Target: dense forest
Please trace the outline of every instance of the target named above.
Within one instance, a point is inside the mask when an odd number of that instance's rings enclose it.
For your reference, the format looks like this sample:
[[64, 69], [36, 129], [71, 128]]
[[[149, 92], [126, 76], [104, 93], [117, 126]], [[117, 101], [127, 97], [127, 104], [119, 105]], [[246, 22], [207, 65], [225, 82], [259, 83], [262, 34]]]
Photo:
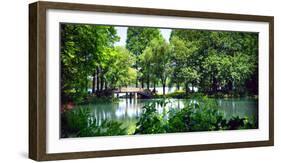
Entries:
[[[67, 24], [61, 24], [61, 98], [63, 104], [68, 102], [81, 103], [90, 95], [95, 94], [96, 96], [101, 95], [111, 96], [110, 91], [123, 87], [137, 87], [152, 90], [157, 86], [163, 87], [163, 95], [166, 95], [165, 88], [174, 86], [178, 89], [183, 88], [185, 94], [192, 94], [196, 88], [198, 92], [208, 95], [212, 95], [221, 94], [226, 95], [249, 96], [258, 94], [258, 34], [246, 32], [212, 31], [200, 30], [173, 29], [168, 42], [162, 36], [159, 28], [128, 27], [127, 31], [126, 46], [114, 46], [120, 39], [114, 26], [110, 26]], [[88, 88], [92, 88], [90, 94]]]

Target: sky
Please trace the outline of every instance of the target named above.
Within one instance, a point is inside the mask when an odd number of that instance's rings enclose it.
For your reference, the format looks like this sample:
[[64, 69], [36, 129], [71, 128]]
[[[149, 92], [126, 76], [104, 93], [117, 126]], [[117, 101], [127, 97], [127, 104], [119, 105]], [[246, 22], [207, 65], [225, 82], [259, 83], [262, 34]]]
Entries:
[[[126, 45], [127, 31], [128, 27], [115, 27], [117, 31], [117, 35], [120, 37], [120, 41], [115, 43], [115, 46], [124, 46]], [[169, 42], [169, 38], [171, 33], [171, 29], [160, 29], [160, 31], [162, 35], [167, 42]]]

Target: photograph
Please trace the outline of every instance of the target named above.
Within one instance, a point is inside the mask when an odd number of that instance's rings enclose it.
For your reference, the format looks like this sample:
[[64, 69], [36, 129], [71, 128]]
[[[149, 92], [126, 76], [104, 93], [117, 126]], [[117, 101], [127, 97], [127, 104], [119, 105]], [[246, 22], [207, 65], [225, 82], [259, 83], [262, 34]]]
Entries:
[[176, 29], [149, 27], [121, 26], [86, 24], [60, 23], [60, 138], [131, 135], [154, 134], [233, 130], [258, 129], [258, 32], [217, 31], [192, 29]]
[[29, 51], [28, 66], [29, 99], [28, 122], [29, 148], [28, 157], [36, 161], [59, 160], [152, 154], [257, 147], [274, 146], [274, 16], [255, 13], [247, 14], [226, 11], [214, 12], [203, 10], [182, 10], [148, 6], [104, 5], [92, 4], [39, 1], [29, 4]]

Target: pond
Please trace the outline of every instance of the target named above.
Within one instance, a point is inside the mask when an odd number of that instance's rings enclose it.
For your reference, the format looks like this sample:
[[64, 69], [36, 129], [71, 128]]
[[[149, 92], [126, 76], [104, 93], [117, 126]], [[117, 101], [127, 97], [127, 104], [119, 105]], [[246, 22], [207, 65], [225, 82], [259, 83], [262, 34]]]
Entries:
[[[92, 104], [84, 106], [78, 106], [81, 107], [87, 107], [91, 109], [91, 113], [96, 119], [98, 123], [105, 119], [109, 120], [113, 120], [122, 122], [124, 127], [134, 130], [137, 119], [142, 113], [142, 107], [146, 104], [151, 102], [156, 99], [130, 99], [120, 98], [119, 102], [109, 103], [100, 103]], [[258, 99], [243, 98], [235, 99], [216, 99], [217, 104], [219, 105], [227, 120], [233, 116], [245, 117], [246, 116], [252, 120], [256, 120], [258, 115]], [[179, 109], [183, 108], [188, 101], [189, 100], [183, 99], [170, 99], [170, 103], [167, 108]], [[164, 111], [159, 105], [157, 109], [160, 113]]]

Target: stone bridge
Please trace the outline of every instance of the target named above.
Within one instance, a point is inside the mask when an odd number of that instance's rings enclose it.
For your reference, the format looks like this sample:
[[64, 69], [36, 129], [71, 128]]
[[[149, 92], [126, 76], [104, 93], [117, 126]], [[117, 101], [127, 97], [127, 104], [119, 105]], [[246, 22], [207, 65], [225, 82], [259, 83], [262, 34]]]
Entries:
[[146, 98], [151, 98], [152, 96], [152, 92], [148, 90], [141, 88], [135, 88], [126, 87], [122, 88], [112, 91], [117, 94], [117, 98], [119, 95], [119, 93], [125, 93], [127, 97], [129, 93], [130, 97], [131, 98], [134, 93], [134, 97], [137, 98], [137, 95], [140, 95]]

